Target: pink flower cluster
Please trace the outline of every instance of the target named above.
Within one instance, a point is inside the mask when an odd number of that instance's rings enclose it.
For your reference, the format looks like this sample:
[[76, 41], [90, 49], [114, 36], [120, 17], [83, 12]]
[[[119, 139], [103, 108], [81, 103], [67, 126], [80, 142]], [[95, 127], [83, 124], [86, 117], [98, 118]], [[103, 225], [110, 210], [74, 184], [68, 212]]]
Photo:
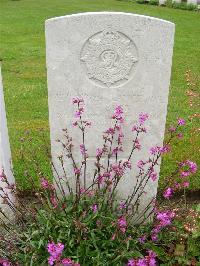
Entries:
[[12, 264], [6, 259], [0, 258], [0, 265], [5, 266], [12, 266]]
[[91, 207], [91, 208], [94, 214], [95, 213], [98, 211], [98, 205], [97, 204], [93, 204]]
[[124, 201], [121, 201], [119, 204], [119, 209], [121, 209], [121, 210], [126, 208], [126, 205]]
[[144, 123], [145, 123], [147, 119], [148, 121], [149, 115], [147, 113], [140, 113], [139, 115], [138, 124], [133, 126], [132, 131], [133, 132], [141, 133], [140, 132], [146, 133], [147, 131], [145, 127], [144, 128]]
[[96, 157], [101, 157], [104, 151], [102, 150], [104, 149], [98, 148], [96, 150]]
[[111, 166], [111, 170], [110, 175], [111, 177], [111, 174], [114, 174], [114, 177], [122, 177], [124, 174], [126, 170], [127, 169], [131, 169], [131, 162], [127, 160], [128, 161], [120, 161], [117, 163], [113, 163]]
[[174, 192], [172, 188], [170, 187], [166, 189], [163, 194], [164, 198], [168, 199], [172, 197], [173, 196], [173, 192]]
[[123, 109], [120, 105], [116, 107], [113, 116], [112, 114], [112, 119], [115, 119], [121, 123], [125, 122], [124, 121], [124, 114]]
[[40, 181], [42, 188], [46, 189], [50, 188], [50, 184], [48, 180], [46, 178], [42, 177], [41, 179], [41, 183]]
[[48, 259], [48, 264], [51, 265], [57, 265], [57, 264], [65, 266], [80, 266], [80, 264], [78, 263], [76, 263], [69, 258], [62, 258], [62, 253], [64, 249], [64, 244], [60, 243], [55, 244], [54, 242], [49, 242], [47, 246], [47, 250], [50, 255]]
[[155, 266], [157, 265], [156, 260], [156, 255], [157, 257], [156, 253], [150, 250], [148, 251], [148, 255], [143, 258], [135, 259], [131, 259], [128, 261], [127, 266]]
[[153, 229], [151, 233], [151, 237], [152, 241], [157, 241], [158, 238], [158, 234], [161, 230], [163, 228], [170, 225], [172, 221], [172, 220], [175, 216], [175, 213], [172, 211], [165, 211], [161, 212], [157, 212], [156, 218], [158, 222], [156, 225]]
[[178, 121], [178, 125], [180, 126], [185, 125], [185, 120], [181, 118], [179, 118]]
[[170, 146], [168, 145], [164, 145], [163, 147], [155, 146], [151, 148], [150, 149], [150, 153], [151, 155], [155, 155], [159, 153], [162, 154], [164, 154], [170, 152]]
[[73, 99], [72, 97], [72, 103], [77, 106], [77, 110], [76, 110], [74, 115], [77, 120], [73, 122], [73, 125], [74, 127], [79, 126], [81, 128], [89, 126], [91, 126], [91, 122], [83, 120], [82, 121], [82, 116], [84, 112], [84, 100], [82, 98], [78, 97], [74, 97]]
[[49, 265], [54, 265], [54, 262], [57, 262], [61, 260], [61, 256], [64, 249], [64, 244], [60, 243], [55, 244], [54, 242], [50, 242], [52, 243], [48, 243], [47, 248], [47, 250], [50, 255], [50, 258], [49, 256], [48, 261]]
[[180, 176], [183, 177], [187, 177], [197, 172], [197, 164], [189, 160], [186, 160], [186, 161], [179, 164], [180, 169], [181, 171]]
[[127, 228], [127, 222], [125, 217], [121, 216], [122, 217], [118, 218], [118, 224], [119, 230], [123, 233], [125, 233]]
[[186, 160], [186, 161], [179, 163], [178, 171], [177, 172], [179, 175], [179, 179], [178, 183], [176, 178], [175, 182], [173, 179], [170, 186], [171, 187], [166, 188], [164, 192], [163, 193], [163, 197], [167, 199], [171, 198], [173, 195], [175, 191], [188, 187], [190, 183], [189, 182], [187, 179], [190, 175], [195, 174], [197, 171], [197, 164], [189, 160]]
[[139, 121], [140, 125], [142, 125], [146, 122], [145, 121], [149, 119], [149, 115], [147, 113], [143, 113], [143, 112], [139, 114]]
[[81, 144], [80, 147], [80, 151], [82, 155], [87, 157], [87, 152], [86, 154], [87, 150], [88, 149], [86, 149], [84, 144]]
[[79, 168], [74, 168], [74, 171], [75, 175], [80, 175], [81, 171], [81, 169]]

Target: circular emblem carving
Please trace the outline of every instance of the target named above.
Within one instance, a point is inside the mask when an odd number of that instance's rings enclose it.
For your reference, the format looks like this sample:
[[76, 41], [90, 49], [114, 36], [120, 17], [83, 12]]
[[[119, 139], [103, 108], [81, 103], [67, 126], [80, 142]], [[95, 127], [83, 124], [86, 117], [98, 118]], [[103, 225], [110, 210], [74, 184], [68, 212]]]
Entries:
[[102, 31], [92, 36], [87, 40], [82, 49], [80, 58], [84, 65], [85, 70], [89, 78], [99, 85], [106, 87], [118, 86], [128, 81], [137, 64], [138, 60], [138, 54], [137, 49], [135, 45], [132, 40], [122, 33], [117, 31]]

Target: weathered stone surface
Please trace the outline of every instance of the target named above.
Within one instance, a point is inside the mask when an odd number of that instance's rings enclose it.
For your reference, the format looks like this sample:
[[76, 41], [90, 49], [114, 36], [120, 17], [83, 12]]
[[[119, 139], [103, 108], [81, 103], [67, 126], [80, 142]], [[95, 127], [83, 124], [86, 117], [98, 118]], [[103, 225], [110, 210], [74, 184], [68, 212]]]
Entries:
[[[0, 174], [2, 173], [2, 169], [4, 169], [4, 172], [7, 177], [7, 178], [10, 183], [14, 183], [14, 179], [11, 168], [12, 170], [11, 156], [9, 140], [8, 133], [6, 116], [4, 100], [3, 91], [3, 86], [1, 72], [1, 61], [0, 63]], [[7, 185], [3, 182], [2, 182], [0, 177], [0, 187], [1, 187], [8, 193], [10, 197], [13, 197], [9, 194], [9, 190], [6, 189]], [[0, 196], [0, 208], [5, 209], [6, 209], [6, 205], [2, 204], [2, 199]], [[0, 195], [4, 195], [2, 191], [0, 191]]]
[[[63, 152], [61, 145], [55, 141], [64, 139], [62, 129], [67, 127], [75, 143], [74, 151], [77, 158], [81, 159], [79, 146], [82, 142], [80, 134], [72, 127], [73, 115], [74, 110], [71, 104], [72, 97], [81, 96], [85, 100], [86, 108], [86, 118], [92, 122], [92, 128], [88, 130], [86, 138], [86, 147], [90, 156], [88, 170], [88, 183], [92, 181], [93, 176], [90, 169], [94, 169], [95, 153], [97, 147], [101, 147], [103, 142], [101, 138], [102, 134], [110, 125], [110, 118], [116, 106], [120, 104], [124, 109], [126, 119], [125, 128], [124, 154], [122, 159], [129, 155], [132, 144], [132, 126], [137, 119], [140, 112], [147, 112], [150, 117], [148, 124], [148, 134], [141, 137], [142, 149], [134, 154], [132, 162], [134, 166], [139, 159], [148, 159], [149, 149], [155, 145], [162, 145], [166, 119], [174, 36], [174, 23], [154, 18], [133, 14], [109, 12], [101, 12], [99, 13], [83, 13], [50, 19], [46, 21], [46, 47], [49, 102], [49, 113], [51, 136], [51, 144], [53, 161], [61, 176], [62, 170], [57, 159]], [[135, 166], [120, 184], [119, 194], [122, 198], [130, 194], [135, 183], [135, 177], [138, 171]], [[146, 204], [152, 196], [156, 196], [157, 188], [157, 182], [149, 181], [147, 188], [147, 193], [142, 201], [142, 205]], [[67, 174], [73, 184], [73, 172], [69, 164], [65, 162]], [[159, 174], [159, 166], [156, 170]]]

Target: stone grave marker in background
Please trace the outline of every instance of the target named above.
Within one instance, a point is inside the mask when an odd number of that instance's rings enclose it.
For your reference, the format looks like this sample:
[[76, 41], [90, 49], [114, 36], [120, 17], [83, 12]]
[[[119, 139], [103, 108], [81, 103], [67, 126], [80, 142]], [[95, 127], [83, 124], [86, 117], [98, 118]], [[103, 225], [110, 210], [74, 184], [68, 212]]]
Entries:
[[[2, 174], [2, 169], [4, 169], [4, 172], [8, 179], [9, 183], [14, 183], [14, 178], [12, 172], [11, 154], [10, 149], [9, 139], [7, 125], [6, 114], [4, 101], [3, 86], [2, 78], [1, 73], [1, 61], [0, 64], [0, 175]], [[6, 185], [4, 181], [3, 183], [0, 176], [0, 188], [1, 187], [7, 191], [8, 194], [9, 192], [10, 191], [5, 189]], [[5, 204], [2, 204], [2, 199], [0, 196], [0, 207], [6, 211], [7, 212]], [[0, 191], [0, 195], [2, 195], [3, 191]], [[11, 197], [13, 196], [9, 194], [10, 198]]]
[[187, 4], [194, 4], [195, 5], [200, 4], [200, 1], [196, 0], [187, 0]]
[[159, 0], [159, 5], [165, 5], [166, 1], [167, 0]]
[[[89, 156], [87, 178], [89, 184], [93, 178], [93, 173], [96, 151], [96, 147], [103, 147], [102, 133], [112, 124], [110, 118], [117, 105], [122, 105], [125, 115], [125, 122], [124, 131], [125, 135], [123, 160], [131, 151], [133, 135], [131, 129], [138, 118], [138, 113], [147, 112], [150, 118], [147, 123], [148, 133], [141, 136], [142, 149], [134, 154], [132, 162], [133, 168], [120, 183], [118, 193], [121, 198], [127, 197], [132, 191], [135, 183], [135, 177], [138, 172], [135, 165], [138, 160], [149, 158], [149, 149], [153, 146], [157, 145], [161, 146], [163, 141], [165, 127], [170, 79], [175, 28], [173, 23], [159, 19], [135, 14], [112, 12], [99, 12], [97, 13], [86, 13], [70, 15], [50, 19], [46, 21], [46, 46], [48, 89], [49, 114], [51, 137], [51, 146], [53, 162], [61, 177], [62, 171], [58, 158], [63, 152], [61, 144], [57, 142], [58, 139], [63, 140], [63, 128], [67, 128], [73, 138], [75, 158], [81, 158], [79, 145], [83, 143], [81, 135], [72, 125], [74, 118], [74, 108], [71, 103], [72, 97], [79, 96], [84, 99], [86, 107], [85, 117], [93, 123], [86, 136], [86, 146]], [[157, 180], [154, 182], [149, 180], [146, 190], [146, 194], [141, 201], [141, 206], [145, 206], [157, 192]], [[66, 172], [72, 184], [74, 179], [72, 166], [65, 160]], [[159, 173], [159, 167], [157, 167], [157, 173]]]

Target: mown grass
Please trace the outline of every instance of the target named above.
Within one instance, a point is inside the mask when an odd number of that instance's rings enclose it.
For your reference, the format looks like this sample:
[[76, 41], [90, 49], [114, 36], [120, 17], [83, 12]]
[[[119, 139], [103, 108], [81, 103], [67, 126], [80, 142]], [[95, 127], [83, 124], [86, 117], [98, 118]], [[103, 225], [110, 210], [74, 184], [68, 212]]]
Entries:
[[[3, 61], [3, 77], [9, 130], [15, 174], [19, 183], [23, 187], [28, 187], [24, 180], [24, 171], [26, 168], [22, 162], [20, 137], [24, 135], [24, 131], [28, 129], [33, 139], [27, 146], [30, 151], [28, 157], [32, 159], [34, 147], [36, 148], [39, 163], [42, 167], [44, 172], [50, 174], [50, 169], [42, 150], [43, 139], [38, 132], [39, 128], [44, 128], [44, 135], [48, 144], [49, 142], [48, 110], [47, 101], [47, 86], [46, 81], [44, 24], [45, 20], [52, 17], [81, 12], [90, 11], [103, 11], [107, 10], [129, 12], [148, 15], [172, 21], [176, 24], [176, 30], [172, 74], [168, 108], [167, 125], [169, 125], [179, 117], [185, 118], [187, 122], [187, 126], [183, 129], [185, 135], [185, 139], [175, 145], [175, 150], [173, 155], [169, 155], [163, 159], [160, 183], [161, 187], [163, 186], [163, 177], [169, 174], [177, 160], [178, 161], [189, 158], [199, 163], [200, 161], [198, 154], [200, 149], [200, 142], [198, 134], [199, 121], [197, 116], [191, 120], [189, 117], [198, 113], [198, 103], [191, 107], [188, 103], [188, 96], [186, 95], [187, 85], [184, 74], [189, 68], [196, 77], [200, 74], [200, 14], [197, 12], [177, 10], [164, 7], [142, 5], [127, 1], [105, 0], [41, 0], [21, 0], [17, 1], [5, 0], [0, 0], [0, 9], [1, 49], [0, 56]], [[192, 188], [200, 188], [200, 183], [199, 172], [192, 178]], [[199, 92], [199, 81], [194, 89]]]

